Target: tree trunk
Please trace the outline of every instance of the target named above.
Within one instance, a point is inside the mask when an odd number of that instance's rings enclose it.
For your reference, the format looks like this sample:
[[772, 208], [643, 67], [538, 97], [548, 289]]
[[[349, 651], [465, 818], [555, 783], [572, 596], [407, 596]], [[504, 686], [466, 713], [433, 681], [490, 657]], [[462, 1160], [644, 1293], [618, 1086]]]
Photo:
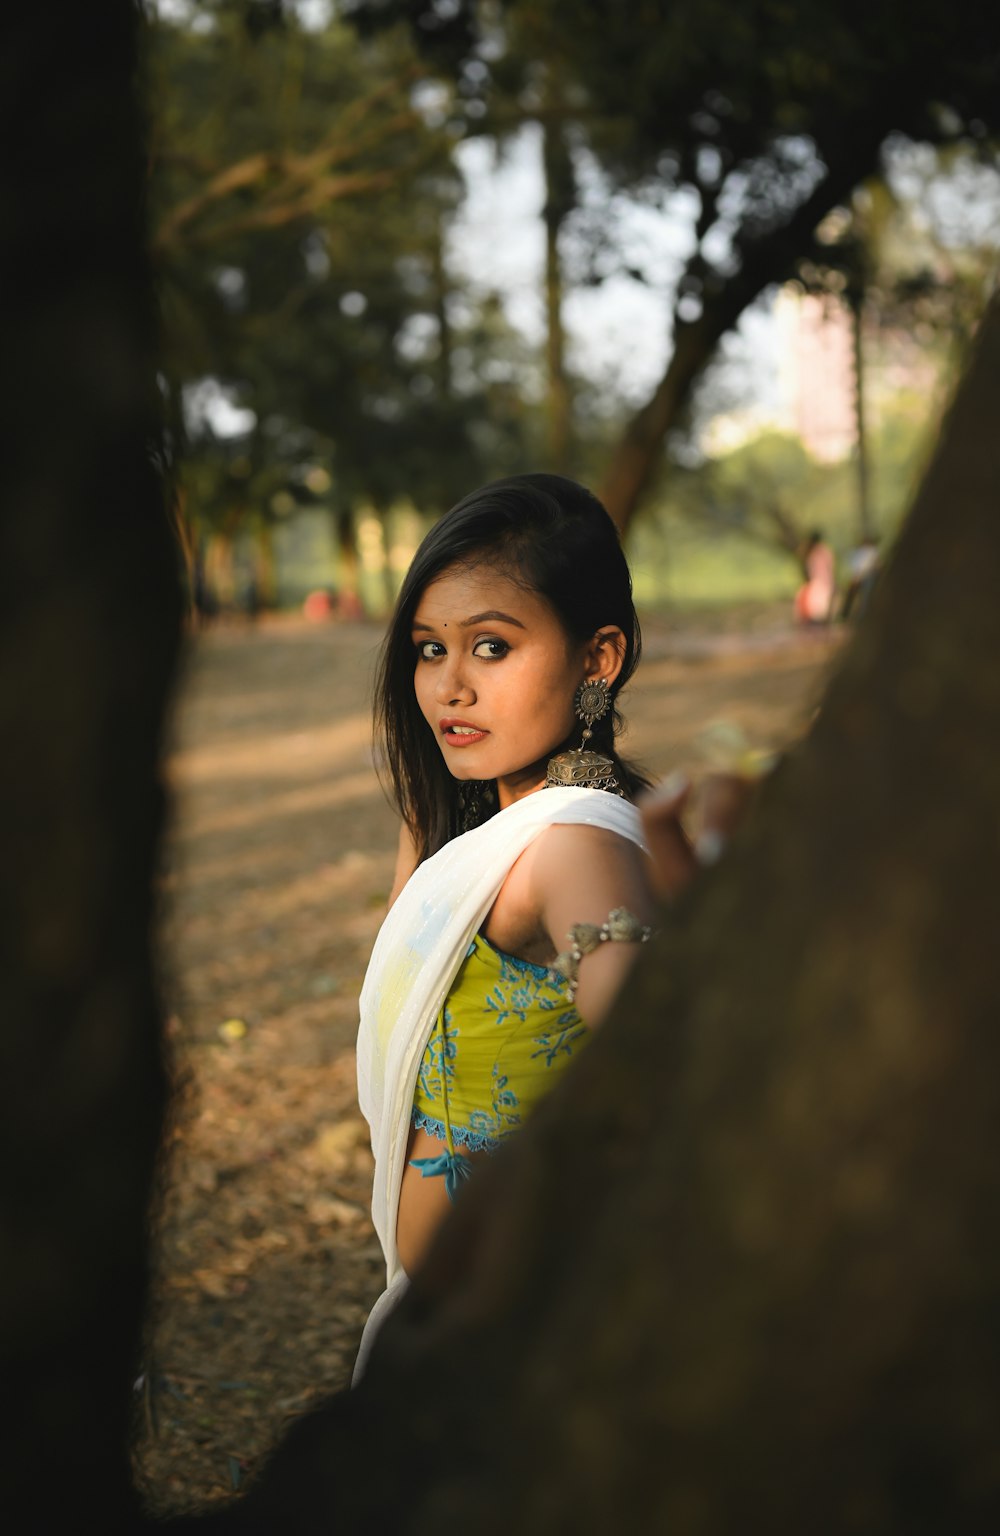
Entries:
[[678, 420], [695, 381], [710, 359], [728, 324], [724, 319], [705, 315], [696, 323], [676, 325], [674, 350], [665, 374], [649, 400], [629, 421], [614, 451], [599, 491], [600, 498], [620, 531], [624, 533], [659, 460], [666, 434]]
[[855, 464], [857, 479], [858, 513], [858, 536], [861, 541], [872, 537], [874, 532], [871, 514], [865, 377], [864, 368], [863, 318], [865, 290], [863, 279], [856, 285], [848, 284], [847, 297], [851, 318], [854, 385], [855, 448]]
[[543, 124], [543, 163], [546, 191], [543, 217], [546, 239], [545, 296], [546, 324], [546, 440], [548, 469], [554, 473], [569, 473], [572, 435], [572, 396], [566, 371], [562, 268], [559, 241], [562, 227], [575, 202], [575, 181], [572, 160], [566, 140], [561, 89], [555, 65], [550, 63], [547, 78], [547, 111]]
[[119, 1531], [136, 1513], [128, 1476], [127, 1441], [146, 1282], [146, 1221], [165, 1085], [150, 941], [163, 804], [158, 765], [161, 722], [180, 621], [179, 567], [154, 461], [158, 432], [152, 295], [143, 231], [143, 129], [135, 99], [137, 7], [125, 0], [99, 6], [7, 6], [0, 24], [0, 54], [8, 66], [0, 102], [5, 158], [2, 252], [0, 379], [5, 445], [0, 460], [0, 696], [3, 700], [0, 812], [2, 1070], [0, 1074], [0, 1368], [6, 1411], [0, 1453], [4, 1513], [19, 1531], [76, 1531], [84, 1522]]
[[241, 1532], [509, 1530], [589, 1536], [636, 1528], [702, 1536], [745, 1531], [898, 1533], [995, 1530], [1000, 1502], [1000, 1128], [1000, 1037], [996, 1024], [1000, 771], [998, 441], [1000, 310], [993, 310], [944, 439], [872, 608], [857, 630], [808, 738], [780, 764], [731, 850], [662, 921], [612, 1017], [524, 1130], [469, 1184], [397, 1313], [386, 1323], [361, 1386], [297, 1425], [244, 1503], [196, 1529]]
[[257, 595], [259, 606], [265, 609], [275, 608], [277, 596], [277, 565], [274, 544], [274, 525], [269, 517], [264, 517], [259, 522], [255, 532], [252, 577]]
[[344, 616], [359, 617], [362, 611], [360, 592], [360, 567], [354, 509], [348, 505], [340, 504], [334, 512], [338, 558], [339, 585], [338, 590], [338, 605]]
[[438, 386], [443, 400], [451, 400], [453, 393], [452, 335], [448, 309], [448, 300], [450, 284], [445, 258], [445, 232], [443, 226], [443, 218], [439, 218], [433, 239], [432, 254], [432, 264], [434, 287], [434, 310], [438, 328], [438, 356], [437, 360]]

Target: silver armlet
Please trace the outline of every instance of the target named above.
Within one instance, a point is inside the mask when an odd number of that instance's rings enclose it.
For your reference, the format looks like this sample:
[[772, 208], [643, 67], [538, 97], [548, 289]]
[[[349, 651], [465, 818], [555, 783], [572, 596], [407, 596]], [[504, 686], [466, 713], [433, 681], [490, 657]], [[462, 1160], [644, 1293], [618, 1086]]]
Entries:
[[584, 956], [593, 952], [606, 942], [647, 942], [652, 935], [652, 929], [641, 922], [623, 906], [612, 910], [603, 924], [579, 923], [570, 928], [567, 936], [570, 941], [569, 949], [557, 955], [549, 969], [550, 979], [557, 981], [563, 979], [567, 981], [570, 1001], [574, 999], [578, 983], [580, 962]]

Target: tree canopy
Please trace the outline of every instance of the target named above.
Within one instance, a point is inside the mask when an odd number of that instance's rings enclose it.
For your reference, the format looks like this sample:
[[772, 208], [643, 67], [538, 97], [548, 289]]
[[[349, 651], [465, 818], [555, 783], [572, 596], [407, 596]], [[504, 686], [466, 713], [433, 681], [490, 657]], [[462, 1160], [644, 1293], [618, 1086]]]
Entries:
[[[260, 8], [217, 4], [177, 20], [153, 19], [146, 47], [153, 107], [152, 250], [157, 265], [166, 340], [165, 367], [187, 430], [182, 462], [195, 513], [225, 527], [248, 513], [268, 517], [275, 496], [309, 502], [317, 465], [341, 509], [366, 501], [383, 508], [401, 496], [438, 509], [517, 452], [527, 425], [508, 354], [514, 346], [490, 309], [454, 305], [442, 254], [443, 229], [461, 194], [461, 180], [451, 161], [452, 137], [429, 121], [416, 98], [419, 68], [399, 36], [364, 45], [343, 25], [310, 30], [278, 7], [268, 22]], [[221, 414], [229, 418], [228, 430], [215, 429]]]
[[[154, 119], [150, 161], [153, 237], [167, 341], [164, 371], [173, 389], [188, 522], [229, 532], [249, 520], [261, 525], [313, 501], [335, 509], [344, 546], [351, 544], [354, 512], [408, 502], [433, 515], [478, 481], [541, 462], [594, 483], [623, 529], [674, 459], [722, 339], [756, 300], [787, 278], [850, 298], [858, 322], [859, 380], [863, 322], [970, 336], [989, 283], [997, 232], [970, 223], [958, 237], [943, 218], [906, 231], [893, 178], [930, 207], [931, 172], [918, 170], [923, 151], [974, 201], [996, 201], [995, 76], [1000, 25], [964, 0], [943, 17], [922, 0], [901, 29], [889, 0], [847, 9], [824, 0], [791, 10], [772, 1], [569, 5], [562, 0], [351, 0], [323, 18], [295, 5], [254, 0], [191, 0], [152, 15], [145, 43]], [[546, 251], [537, 294], [547, 337], [542, 349], [517, 332], [489, 271], [462, 271], [450, 240], [465, 195], [459, 147], [464, 137], [486, 138], [501, 148], [528, 124], [537, 138], [545, 191], [540, 221]], [[662, 314], [662, 377], [637, 410], [604, 377], [582, 378], [565, 327], [570, 296], [621, 279], [657, 294]], [[859, 452], [860, 522], [871, 520], [873, 471]], [[633, 238], [635, 208], [655, 216], [659, 233], [642, 247]], [[858, 391], [858, 441], [870, 440]], [[623, 358], [635, 342], [622, 330]]]
[[[455, 113], [473, 133], [512, 111], [545, 120], [545, 78], [557, 69], [561, 83], [560, 120], [601, 169], [609, 187], [683, 214], [689, 226], [690, 250], [677, 277], [670, 315], [664, 315], [664, 370], [659, 385], [623, 429], [603, 474], [604, 500], [624, 527], [660, 463], [664, 438], [679, 418], [719, 339], [766, 287], [790, 277], [812, 253], [821, 220], [878, 170], [883, 147], [893, 133], [936, 144], [965, 142], [981, 150], [997, 127], [1000, 26], [991, 12], [966, 0], [944, 11], [927, 0], [908, 8], [905, 27], [892, 0], [844, 6], [839, 0], [814, 0], [795, 8], [762, 0], [743, 5], [646, 0], [636, 7], [598, 0], [581, 7], [568, 0], [458, 0], [444, 8], [430, 0], [353, 0], [345, 9], [366, 31], [405, 22], [430, 61], [455, 81]], [[598, 280], [619, 269], [643, 274], [606, 212], [579, 218], [590, 239], [592, 273]]]

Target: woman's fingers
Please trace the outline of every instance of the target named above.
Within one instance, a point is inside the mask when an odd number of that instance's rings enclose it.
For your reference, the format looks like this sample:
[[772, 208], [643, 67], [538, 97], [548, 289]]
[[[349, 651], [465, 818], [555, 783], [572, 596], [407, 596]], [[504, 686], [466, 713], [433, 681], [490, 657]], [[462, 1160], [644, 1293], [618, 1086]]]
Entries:
[[692, 786], [687, 777], [679, 772], [674, 773], [640, 799], [639, 807], [653, 863], [653, 888], [659, 897], [674, 897], [687, 887], [699, 867], [715, 863], [745, 817], [757, 784], [756, 777], [741, 773], [716, 771], [707, 774], [700, 784], [698, 794], [698, 830], [692, 842], [684, 828], [681, 817], [691, 798]]
[[681, 823], [681, 814], [691, 794], [691, 783], [683, 774], [673, 773], [658, 786], [640, 798], [638, 804], [652, 859], [654, 890], [659, 897], [675, 897], [686, 887], [697, 871], [698, 863], [694, 848]]
[[736, 772], [713, 772], [706, 775], [702, 782], [700, 802], [701, 822], [705, 832], [712, 831], [724, 842], [731, 838], [744, 818], [757, 785], [756, 779]]

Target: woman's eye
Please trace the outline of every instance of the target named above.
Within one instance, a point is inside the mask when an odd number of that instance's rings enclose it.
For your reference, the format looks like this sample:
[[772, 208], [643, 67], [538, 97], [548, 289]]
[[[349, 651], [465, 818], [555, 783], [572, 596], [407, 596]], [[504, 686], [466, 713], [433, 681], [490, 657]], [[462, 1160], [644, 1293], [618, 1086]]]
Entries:
[[473, 649], [473, 655], [481, 659], [499, 659], [507, 654], [510, 648], [508, 643], [502, 639], [490, 638], [477, 641]]
[[434, 641], [425, 641], [418, 644], [418, 654], [421, 659], [428, 660], [433, 660], [445, 653], [445, 648], [440, 642]]

